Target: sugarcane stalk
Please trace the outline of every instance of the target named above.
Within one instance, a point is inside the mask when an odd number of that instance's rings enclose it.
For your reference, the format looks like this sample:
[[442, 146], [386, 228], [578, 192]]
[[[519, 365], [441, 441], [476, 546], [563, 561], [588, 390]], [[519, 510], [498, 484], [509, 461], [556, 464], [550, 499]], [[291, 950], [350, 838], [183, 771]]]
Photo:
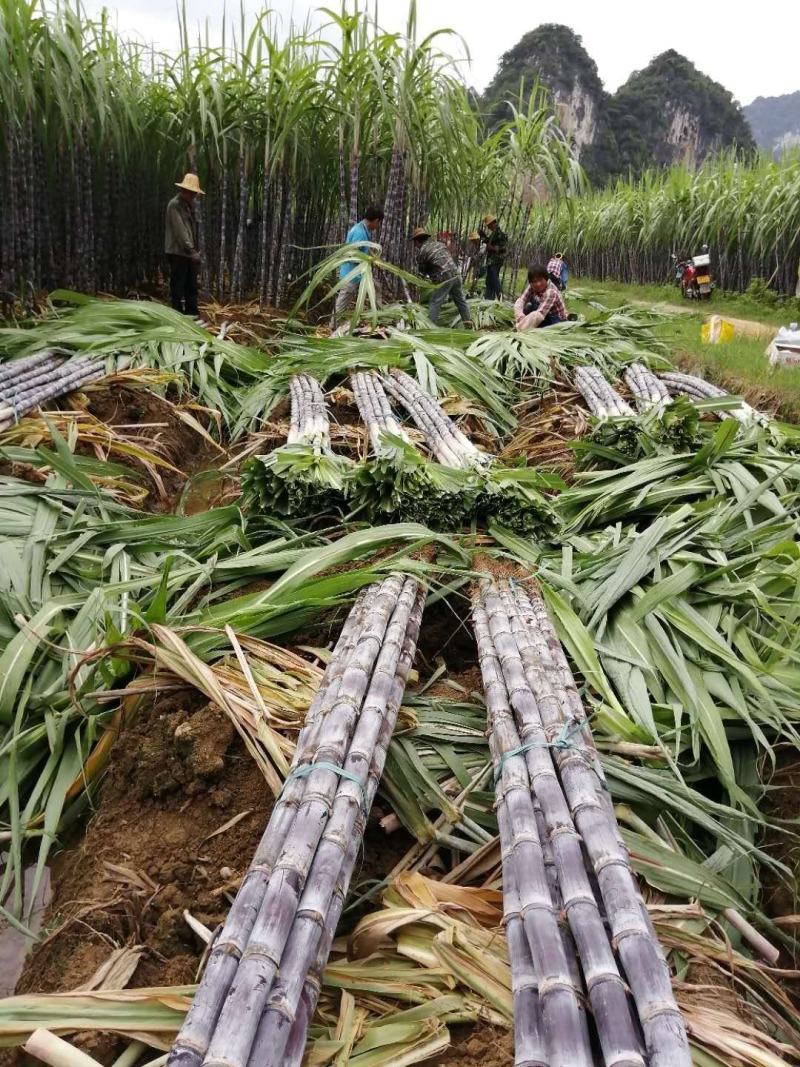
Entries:
[[274, 984], [250, 1056], [251, 1067], [277, 1067], [285, 1063], [285, 1050], [296, 1020], [306, 980], [326, 939], [331, 909], [335, 911], [336, 885], [341, 885], [340, 900], [346, 895], [372, 799], [376, 793], [415, 652], [424, 603], [424, 594], [415, 580], [406, 579], [386, 636], [345, 764], [346, 769], [357, 776], [362, 788], [347, 779], [342, 781], [329, 822], [316, 853], [290, 936], [283, 953], [279, 977]]
[[64, 378], [16, 398], [13, 404], [5, 403], [0, 409], [0, 431], [4, 430], [15, 424], [21, 418], [45, 402], [75, 390], [79, 386], [103, 376], [105, 372], [103, 365], [87, 367]]
[[[222, 1006], [248, 941], [273, 870], [306, 789], [307, 779], [290, 776], [273, 809], [267, 826], [239, 889], [222, 930], [209, 955], [205, 970], [182, 1027], [170, 1053], [169, 1067], [199, 1067], [204, 1058]], [[370, 586], [359, 597], [347, 618], [297, 740], [291, 770], [313, 758], [321, 725], [338, 698], [340, 686], [377, 594], [377, 586]]]
[[56, 360], [61, 356], [70, 355], [64, 349], [52, 348], [31, 356], [7, 361], [0, 365], [0, 385], [10, 380], [25, 375], [47, 363]]
[[384, 378], [383, 383], [390, 393], [402, 402], [411, 415], [413, 420], [422, 431], [426, 438], [426, 442], [437, 460], [445, 465], [461, 468], [465, 465], [459, 450], [447, 439], [446, 428], [423, 408], [417, 405], [410, 399], [402, 386], [390, 378]]
[[[602, 785], [595, 773], [592, 760], [582, 749], [579, 736], [586, 718], [582, 714], [576, 725], [577, 744], [557, 744], [564, 725], [554, 694], [548, 693], [547, 677], [543, 670], [530, 675], [537, 686], [537, 700], [547, 740], [553, 752], [564, 794], [597, 879], [611, 931], [635, 1002], [644, 1034], [649, 1064], [653, 1067], [689, 1067], [691, 1060], [684, 1023], [674, 998], [662, 951], [643, 912], [641, 897], [612, 809], [601, 799]], [[521, 659], [515, 639], [510, 635], [505, 641], [513, 663], [512, 640]], [[503, 617], [497, 616], [498, 632], [503, 629]]]
[[[540, 805], [558, 873], [560, 894], [572, 936], [579, 953], [586, 985], [606, 1063], [628, 1067], [644, 1067], [628, 1006], [626, 991], [585, 868], [581, 843], [554, 764], [552, 745], [557, 738], [546, 731], [547, 720], [561, 722], [554, 695], [533, 679], [533, 689], [504, 603], [496, 586], [486, 586], [482, 593], [481, 602], [509, 696], [520, 744], [529, 748], [525, 756], [531, 787]], [[549, 715], [543, 704], [544, 700], [550, 701]]]
[[432, 429], [443, 439], [458, 458], [458, 465], [464, 467], [484, 465], [490, 461], [490, 457], [480, 451], [445, 413], [435, 399], [427, 394], [411, 376], [395, 368], [389, 378], [385, 379], [387, 386], [404, 405], [419, 427], [427, 434]]
[[245, 1067], [261, 1016], [296, 914], [299, 900], [330, 812], [341, 778], [331, 767], [341, 767], [403, 582], [401, 576], [393, 575], [382, 582], [350, 662], [343, 675], [337, 700], [321, 726], [316, 756], [311, 766], [305, 791], [290, 831], [275, 864], [233, 984], [224, 1003], [204, 1062], [209, 1067]]
[[591, 1067], [593, 1058], [581, 1026], [581, 1013], [549, 891], [541, 844], [537, 832], [527, 765], [522, 755], [509, 755], [520, 746], [500, 665], [490, 633], [486, 614], [479, 596], [473, 604], [473, 623], [478, 649], [489, 723], [490, 749], [498, 776], [496, 809], [503, 853], [517, 871], [516, 883], [520, 897], [520, 912], [536, 970], [543, 1032], [549, 1067]]
[[[355, 867], [361, 844], [357, 838], [352, 837], [349, 843], [346, 861], [329, 907], [315, 962], [306, 979], [284, 1055], [285, 1067], [299, 1067], [303, 1058], [308, 1027], [313, 1017], [322, 988], [323, 972], [329, 956]], [[404, 664], [413, 662], [418, 630], [410, 625], [406, 633], [404, 647], [395, 682], [396, 687], [405, 684], [403, 673], [406, 669]], [[379, 775], [371, 771], [367, 785], [366, 802], [371, 807], [379, 783]], [[382, 728], [380, 744], [388, 746], [391, 739], [390, 723], [387, 717]], [[258, 1063], [261, 1049], [261, 1030], [259, 1030], [251, 1057], [251, 1065]], [[419, 606], [415, 605], [414, 615], [424, 609], [425, 590], [420, 589]], [[373, 767], [377, 770], [375, 762], [379, 751], [377, 747], [373, 759]], [[392, 696], [392, 700], [403, 700], [401, 694]]]

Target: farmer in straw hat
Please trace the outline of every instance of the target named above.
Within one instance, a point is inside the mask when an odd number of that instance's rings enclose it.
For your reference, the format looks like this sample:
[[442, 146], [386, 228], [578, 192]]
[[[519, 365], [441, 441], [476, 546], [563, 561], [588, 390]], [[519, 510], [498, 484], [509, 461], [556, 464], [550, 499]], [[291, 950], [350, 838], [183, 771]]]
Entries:
[[460, 273], [450, 252], [442, 242], [433, 238], [425, 226], [417, 226], [411, 235], [417, 250], [417, 268], [420, 274], [431, 279], [437, 286], [430, 296], [429, 307], [429, 315], [432, 322], [437, 323], [442, 306], [448, 299], [452, 299], [461, 317], [463, 325], [469, 328], [473, 326], [469, 309], [464, 295]]
[[196, 174], [187, 173], [182, 181], [175, 183], [179, 192], [169, 201], [166, 211], [165, 250], [170, 267], [170, 291], [172, 308], [194, 318], [198, 318], [198, 276], [201, 257], [198, 246], [198, 230], [195, 209], [195, 199], [204, 194]]
[[508, 238], [499, 226], [497, 216], [490, 213], [483, 218], [483, 228], [480, 235], [486, 244], [487, 259], [485, 299], [500, 299], [502, 295], [502, 290], [500, 274], [508, 249]]

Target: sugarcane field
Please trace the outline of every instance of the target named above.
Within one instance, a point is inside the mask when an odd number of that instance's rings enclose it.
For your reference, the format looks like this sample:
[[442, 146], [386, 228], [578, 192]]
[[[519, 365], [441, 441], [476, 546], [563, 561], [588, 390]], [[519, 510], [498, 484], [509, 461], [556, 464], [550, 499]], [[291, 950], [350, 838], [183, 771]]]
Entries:
[[[800, 151], [787, 133], [774, 153], [754, 136], [762, 96], [747, 108], [671, 49], [610, 94], [587, 53], [575, 83], [606, 93], [572, 122], [566, 71], [584, 45], [570, 28], [536, 21], [506, 35], [495, 82], [468, 65], [482, 44], [470, 4], [453, 30], [450, 4], [345, 1], [330, 8], [244, 8], [194, 25], [195, 0], [159, 16], [172, 44], [150, 42], [145, 0], [141, 34], [126, 31], [123, 7], [0, 1], [0, 1067], [689, 1067], [800, 1066]], [[660, 121], [695, 141], [670, 155], [631, 129], [651, 82], [689, 68], [717, 117], [701, 153], [704, 118]]]

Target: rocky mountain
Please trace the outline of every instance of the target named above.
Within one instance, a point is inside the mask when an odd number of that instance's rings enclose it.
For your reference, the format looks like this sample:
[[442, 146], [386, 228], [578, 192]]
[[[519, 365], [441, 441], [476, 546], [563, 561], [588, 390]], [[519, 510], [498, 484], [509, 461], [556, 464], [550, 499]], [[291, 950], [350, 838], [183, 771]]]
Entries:
[[738, 104], [725, 88], [700, 72], [690, 61], [671, 49], [656, 57], [644, 70], [634, 72], [615, 94], [605, 92], [595, 64], [577, 35], [565, 25], [546, 24], [524, 35], [515, 47], [501, 57], [497, 73], [482, 99], [483, 109], [491, 124], [506, 116], [509, 100], [514, 100], [538, 81], [548, 89], [562, 127], [574, 144], [580, 159], [593, 181], [604, 182], [617, 175], [640, 172], [647, 166], [699, 161], [712, 151], [733, 146], [750, 152], [755, 146], [751, 131]]
[[586, 145], [592, 145], [596, 136], [599, 117], [606, 103], [606, 95], [595, 64], [583, 46], [580, 37], [565, 25], [545, 24], [525, 34], [515, 46], [501, 57], [497, 72], [483, 96], [483, 106], [491, 126], [497, 125], [510, 114], [509, 102], [527, 98], [533, 85], [538, 82], [548, 90], [563, 130], [572, 141], [579, 156]]
[[778, 157], [784, 149], [800, 146], [800, 90], [794, 93], [771, 97], [758, 97], [750, 104], [744, 107], [743, 111], [752, 129], [757, 145]]

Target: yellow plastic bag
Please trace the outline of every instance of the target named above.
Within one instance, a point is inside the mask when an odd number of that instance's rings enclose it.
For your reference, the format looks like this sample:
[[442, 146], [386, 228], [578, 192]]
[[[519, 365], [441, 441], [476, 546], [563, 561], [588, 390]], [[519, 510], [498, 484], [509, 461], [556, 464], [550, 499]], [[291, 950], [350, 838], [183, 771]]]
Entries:
[[723, 319], [718, 315], [712, 315], [708, 321], [701, 326], [701, 338], [704, 343], [711, 344], [722, 343], [731, 341], [734, 336], [734, 328], [732, 324]]

